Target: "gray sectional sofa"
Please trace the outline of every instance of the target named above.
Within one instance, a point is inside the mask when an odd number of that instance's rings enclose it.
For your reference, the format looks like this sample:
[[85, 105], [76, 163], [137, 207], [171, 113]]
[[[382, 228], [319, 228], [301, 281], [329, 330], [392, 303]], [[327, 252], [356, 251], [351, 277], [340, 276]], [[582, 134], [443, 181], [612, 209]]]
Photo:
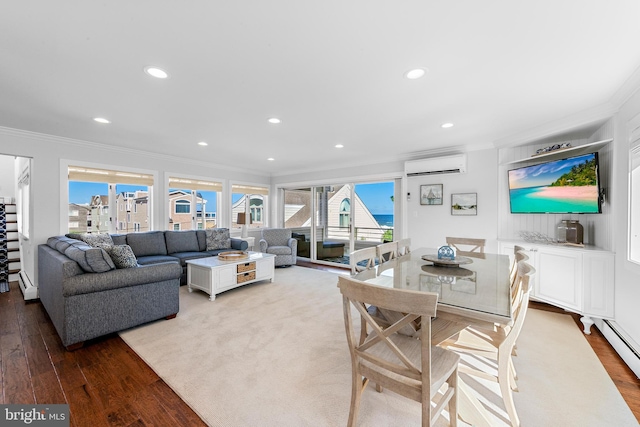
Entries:
[[84, 341], [162, 318], [173, 318], [179, 312], [179, 286], [186, 283], [186, 260], [211, 256], [226, 250], [246, 250], [248, 243], [239, 239], [229, 238], [227, 229], [217, 229], [216, 233], [201, 231], [156, 231], [123, 235], [72, 235], [52, 237], [38, 248], [38, 282], [40, 299], [51, 319], [65, 347], [70, 350], [81, 347]]

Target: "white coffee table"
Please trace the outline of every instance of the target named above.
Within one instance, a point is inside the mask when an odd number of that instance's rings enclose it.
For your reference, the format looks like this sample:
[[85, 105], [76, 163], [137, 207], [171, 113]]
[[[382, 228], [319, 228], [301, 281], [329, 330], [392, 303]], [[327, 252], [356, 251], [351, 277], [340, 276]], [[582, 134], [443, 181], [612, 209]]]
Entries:
[[263, 280], [273, 281], [274, 275], [274, 269], [275, 255], [249, 251], [247, 259], [227, 261], [219, 260], [218, 256], [196, 259], [187, 261], [187, 282], [189, 293], [196, 289], [209, 293], [211, 301], [215, 300], [216, 294], [241, 286]]

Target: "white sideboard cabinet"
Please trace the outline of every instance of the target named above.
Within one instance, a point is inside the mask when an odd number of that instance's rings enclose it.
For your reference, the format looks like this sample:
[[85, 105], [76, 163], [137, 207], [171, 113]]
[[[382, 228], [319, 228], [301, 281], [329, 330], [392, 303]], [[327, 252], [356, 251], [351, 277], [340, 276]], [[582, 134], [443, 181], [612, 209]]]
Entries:
[[584, 326], [584, 333], [588, 335], [594, 318], [612, 319], [614, 315], [614, 253], [591, 247], [576, 247], [556, 245], [549, 245], [515, 241], [500, 241], [500, 253], [508, 255], [513, 259], [514, 245], [523, 247], [536, 271], [533, 282], [531, 298], [557, 306], [582, 315], [581, 320]]

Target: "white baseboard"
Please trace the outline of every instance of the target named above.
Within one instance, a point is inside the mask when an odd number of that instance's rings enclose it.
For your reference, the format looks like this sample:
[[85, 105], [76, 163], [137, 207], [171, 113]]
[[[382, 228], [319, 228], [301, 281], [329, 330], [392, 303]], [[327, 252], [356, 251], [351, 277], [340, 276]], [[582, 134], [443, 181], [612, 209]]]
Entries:
[[25, 300], [38, 299], [38, 287], [34, 286], [28, 276], [22, 271], [19, 273], [18, 282], [21, 290], [23, 294]]
[[608, 320], [599, 322], [597, 326], [614, 349], [634, 373], [638, 379], [640, 377], [640, 346], [632, 340], [616, 322]]

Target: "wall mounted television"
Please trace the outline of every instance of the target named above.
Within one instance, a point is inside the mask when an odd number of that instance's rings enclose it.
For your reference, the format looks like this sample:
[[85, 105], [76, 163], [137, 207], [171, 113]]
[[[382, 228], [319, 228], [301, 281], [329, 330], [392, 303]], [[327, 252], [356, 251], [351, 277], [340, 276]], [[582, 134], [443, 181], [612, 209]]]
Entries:
[[565, 159], [549, 161], [508, 171], [510, 208], [511, 213], [534, 214], [538, 213], [575, 214], [594, 214], [602, 212], [600, 191], [598, 152], [566, 158]]

